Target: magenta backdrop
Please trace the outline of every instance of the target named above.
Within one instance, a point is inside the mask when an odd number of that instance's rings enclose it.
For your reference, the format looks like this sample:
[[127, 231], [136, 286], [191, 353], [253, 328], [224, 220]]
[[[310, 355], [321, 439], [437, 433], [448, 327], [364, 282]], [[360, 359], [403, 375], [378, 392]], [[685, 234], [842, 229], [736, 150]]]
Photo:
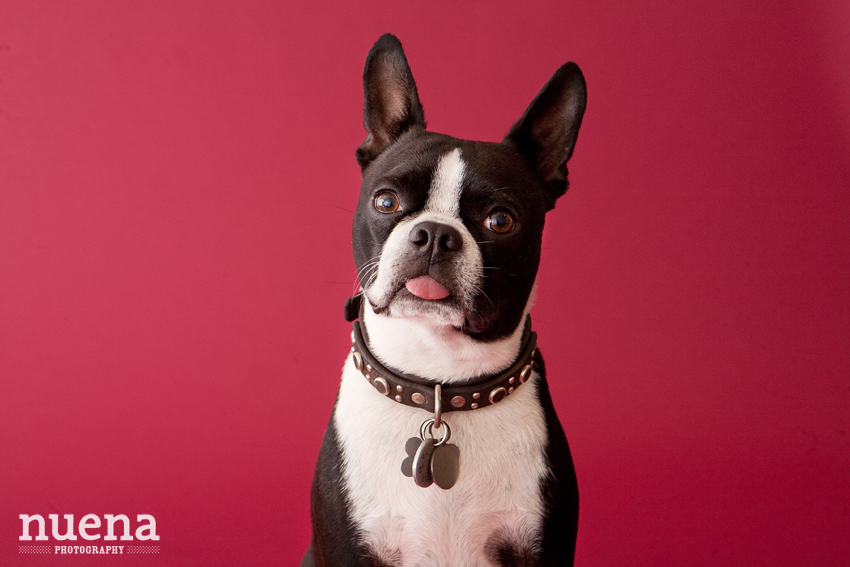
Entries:
[[[374, 39], [391, 30], [404, 42], [432, 130], [467, 137], [498, 141], [559, 64], [575, 59], [586, 73], [590, 100], [571, 169], [571, 190], [549, 217], [534, 316], [557, 407], [573, 450], [582, 498], [577, 565], [850, 565], [850, 52], [850, 3], [778, 2], [469, 2], [28, 2], [0, 2], [0, 565], [296, 565], [309, 540], [309, 482], [349, 341], [341, 305], [355, 285], [349, 230], [360, 180], [352, 152], [362, 139], [361, 65]], [[76, 520], [89, 513], [155, 516], [161, 554], [117, 558], [19, 555], [20, 514], [74, 514]]]

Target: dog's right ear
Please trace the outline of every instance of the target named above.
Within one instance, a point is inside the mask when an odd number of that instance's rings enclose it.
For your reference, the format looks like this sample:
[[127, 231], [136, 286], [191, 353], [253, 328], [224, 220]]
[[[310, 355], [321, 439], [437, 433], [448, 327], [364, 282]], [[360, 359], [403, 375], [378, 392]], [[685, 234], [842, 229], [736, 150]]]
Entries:
[[424, 113], [418, 97], [417, 89], [400, 41], [393, 34], [385, 34], [378, 39], [368, 54], [364, 71], [364, 89], [365, 93], [364, 116], [364, 125], [367, 131], [366, 139], [356, 152], [356, 159], [363, 170], [382, 152], [404, 133], [412, 128], [425, 128]]

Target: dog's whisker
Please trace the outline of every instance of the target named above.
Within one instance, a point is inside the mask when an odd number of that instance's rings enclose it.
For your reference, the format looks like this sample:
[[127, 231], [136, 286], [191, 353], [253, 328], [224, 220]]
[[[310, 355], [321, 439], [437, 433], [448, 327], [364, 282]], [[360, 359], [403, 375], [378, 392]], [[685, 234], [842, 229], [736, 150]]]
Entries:
[[379, 268], [380, 260], [380, 256], [375, 256], [361, 266], [357, 272], [357, 274], [354, 285], [354, 291], [363, 284], [360, 283], [364, 280], [367, 280], [367, 284], [362, 287], [368, 287], [373, 282]]
[[481, 291], [481, 296], [483, 297], [490, 303], [491, 307], [495, 308], [495, 305], [489, 297], [485, 292]]
[[378, 265], [380, 261], [380, 257], [374, 257], [362, 265], [358, 271], [358, 274], [374, 266]]

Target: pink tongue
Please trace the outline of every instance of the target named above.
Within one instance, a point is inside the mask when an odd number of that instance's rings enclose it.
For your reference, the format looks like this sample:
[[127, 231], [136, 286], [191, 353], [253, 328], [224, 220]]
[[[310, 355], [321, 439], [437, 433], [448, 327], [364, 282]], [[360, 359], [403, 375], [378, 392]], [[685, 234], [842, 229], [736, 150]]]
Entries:
[[450, 291], [433, 279], [426, 275], [407, 281], [405, 285], [408, 291], [415, 296], [428, 300], [433, 300], [442, 299], [450, 295]]

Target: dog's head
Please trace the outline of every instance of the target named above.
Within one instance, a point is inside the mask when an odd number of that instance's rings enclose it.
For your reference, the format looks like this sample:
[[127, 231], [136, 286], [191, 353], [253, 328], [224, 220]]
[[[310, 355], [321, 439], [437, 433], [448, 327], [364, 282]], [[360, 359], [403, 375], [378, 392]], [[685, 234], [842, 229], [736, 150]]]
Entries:
[[434, 324], [447, 325], [478, 341], [491, 341], [512, 334], [520, 324], [533, 287], [539, 263], [544, 217], [568, 188], [566, 163], [572, 155], [585, 107], [586, 89], [582, 73], [574, 63], [564, 64], [547, 83], [501, 143], [474, 142], [428, 132], [416, 86], [401, 45], [394, 36], [386, 34], [377, 41], [368, 55], [364, 71], [366, 139], [355, 154], [362, 169], [363, 181], [353, 227], [354, 255], [363, 291], [374, 312], [388, 317], [432, 319]]

